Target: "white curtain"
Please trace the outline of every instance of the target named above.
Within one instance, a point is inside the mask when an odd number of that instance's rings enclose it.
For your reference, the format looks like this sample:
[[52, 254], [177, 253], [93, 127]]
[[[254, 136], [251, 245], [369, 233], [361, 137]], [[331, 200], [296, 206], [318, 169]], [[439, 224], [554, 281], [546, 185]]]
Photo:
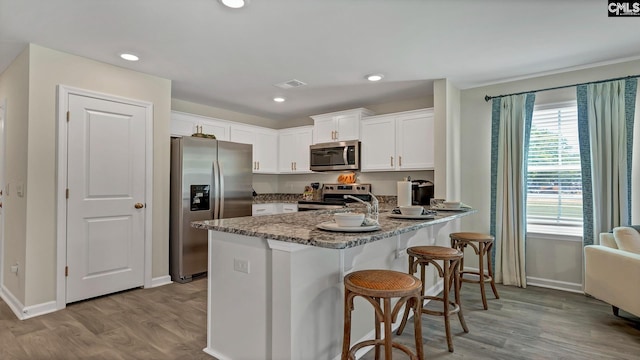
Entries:
[[637, 79], [628, 79], [579, 86], [577, 90], [580, 142], [583, 173], [583, 186], [587, 191], [583, 192], [584, 214], [584, 245], [597, 244], [599, 240], [599, 233], [608, 231], [617, 226], [630, 225], [631, 217], [631, 160], [633, 129], [633, 120]]
[[534, 94], [505, 96], [494, 100], [492, 127], [492, 233], [495, 237], [494, 252], [495, 281], [526, 288], [525, 259], [526, 212], [527, 154], [532, 115], [535, 98]]

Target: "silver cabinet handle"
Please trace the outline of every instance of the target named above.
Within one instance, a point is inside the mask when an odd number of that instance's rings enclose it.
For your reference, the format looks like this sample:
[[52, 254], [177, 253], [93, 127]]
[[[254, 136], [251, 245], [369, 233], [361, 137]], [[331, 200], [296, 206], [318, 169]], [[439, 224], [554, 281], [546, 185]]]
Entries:
[[402, 158], [400, 155], [398, 161], [399, 161], [399, 165], [401, 168], [402, 164]]
[[390, 156], [390, 166], [393, 167], [394, 165], [393, 156]]

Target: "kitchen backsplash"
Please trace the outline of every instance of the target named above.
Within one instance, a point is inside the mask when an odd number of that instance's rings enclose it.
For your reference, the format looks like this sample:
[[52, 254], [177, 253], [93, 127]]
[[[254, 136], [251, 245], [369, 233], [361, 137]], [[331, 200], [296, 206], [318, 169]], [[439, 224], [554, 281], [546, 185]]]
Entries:
[[[300, 200], [302, 200], [302, 194], [295, 194], [273, 193], [268, 194], [259, 194], [253, 197], [253, 204], [268, 203], [296, 203]], [[397, 202], [397, 197], [388, 195], [375, 195], [380, 204], [384, 204], [395, 205]]]
[[[340, 174], [339, 172], [329, 172], [325, 173], [297, 174], [281, 174], [277, 175], [253, 174], [253, 184], [255, 191], [259, 194], [302, 194], [305, 186], [313, 182], [318, 182], [322, 184], [329, 183], [337, 183], [337, 179]], [[387, 195], [396, 196], [397, 188], [397, 182], [409, 176], [413, 179], [421, 179], [433, 181], [434, 176], [432, 171], [415, 171], [411, 172], [375, 172], [357, 173], [357, 183], [368, 183], [372, 184], [372, 191], [376, 196]]]

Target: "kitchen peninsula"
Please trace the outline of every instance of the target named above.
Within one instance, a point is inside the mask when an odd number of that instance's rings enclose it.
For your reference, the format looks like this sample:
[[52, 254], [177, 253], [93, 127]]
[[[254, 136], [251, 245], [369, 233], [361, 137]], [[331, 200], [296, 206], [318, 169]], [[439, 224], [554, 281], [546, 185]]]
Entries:
[[[448, 237], [442, 234], [437, 242], [438, 233], [446, 234], [455, 230], [452, 221], [477, 211], [468, 208], [466, 211], [439, 211], [434, 219], [412, 220], [391, 218], [391, 212], [382, 212], [379, 217], [380, 229], [372, 232], [333, 232], [317, 229], [316, 224], [331, 221], [334, 211], [313, 211], [256, 217], [247, 217], [193, 222], [192, 227], [209, 230], [208, 315], [207, 346], [205, 352], [221, 360], [296, 359], [331, 360], [340, 358], [343, 324], [343, 276], [351, 271], [372, 268], [406, 271], [407, 265], [406, 247], [420, 245], [438, 245], [449, 246]], [[357, 298], [352, 321], [352, 340], [356, 342], [366, 338], [373, 338], [373, 313], [371, 305]], [[442, 285], [435, 273], [428, 273], [426, 284], [429, 293], [440, 293]]]

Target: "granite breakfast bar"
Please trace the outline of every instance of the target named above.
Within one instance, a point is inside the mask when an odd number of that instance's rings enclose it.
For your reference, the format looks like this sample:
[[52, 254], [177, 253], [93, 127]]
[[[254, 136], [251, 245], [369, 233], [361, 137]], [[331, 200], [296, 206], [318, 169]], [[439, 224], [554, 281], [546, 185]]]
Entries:
[[[390, 212], [382, 212], [379, 217], [380, 229], [372, 232], [333, 232], [318, 229], [315, 225], [332, 220], [333, 211], [313, 211], [255, 217], [249, 217], [193, 222], [192, 226], [209, 231], [208, 305], [207, 346], [204, 351], [220, 360], [285, 359], [340, 359], [343, 319], [343, 276], [351, 271], [372, 268], [406, 271], [407, 263], [406, 247], [418, 245], [449, 245], [446, 237], [437, 244], [438, 233], [448, 234], [453, 220], [477, 212], [470, 210], [455, 212], [439, 212], [433, 220], [411, 220], [390, 218]], [[356, 342], [366, 338], [373, 338], [373, 315], [371, 305], [356, 299], [352, 322], [352, 340]], [[433, 272], [427, 275], [426, 287], [429, 293], [439, 293], [442, 285]]]

